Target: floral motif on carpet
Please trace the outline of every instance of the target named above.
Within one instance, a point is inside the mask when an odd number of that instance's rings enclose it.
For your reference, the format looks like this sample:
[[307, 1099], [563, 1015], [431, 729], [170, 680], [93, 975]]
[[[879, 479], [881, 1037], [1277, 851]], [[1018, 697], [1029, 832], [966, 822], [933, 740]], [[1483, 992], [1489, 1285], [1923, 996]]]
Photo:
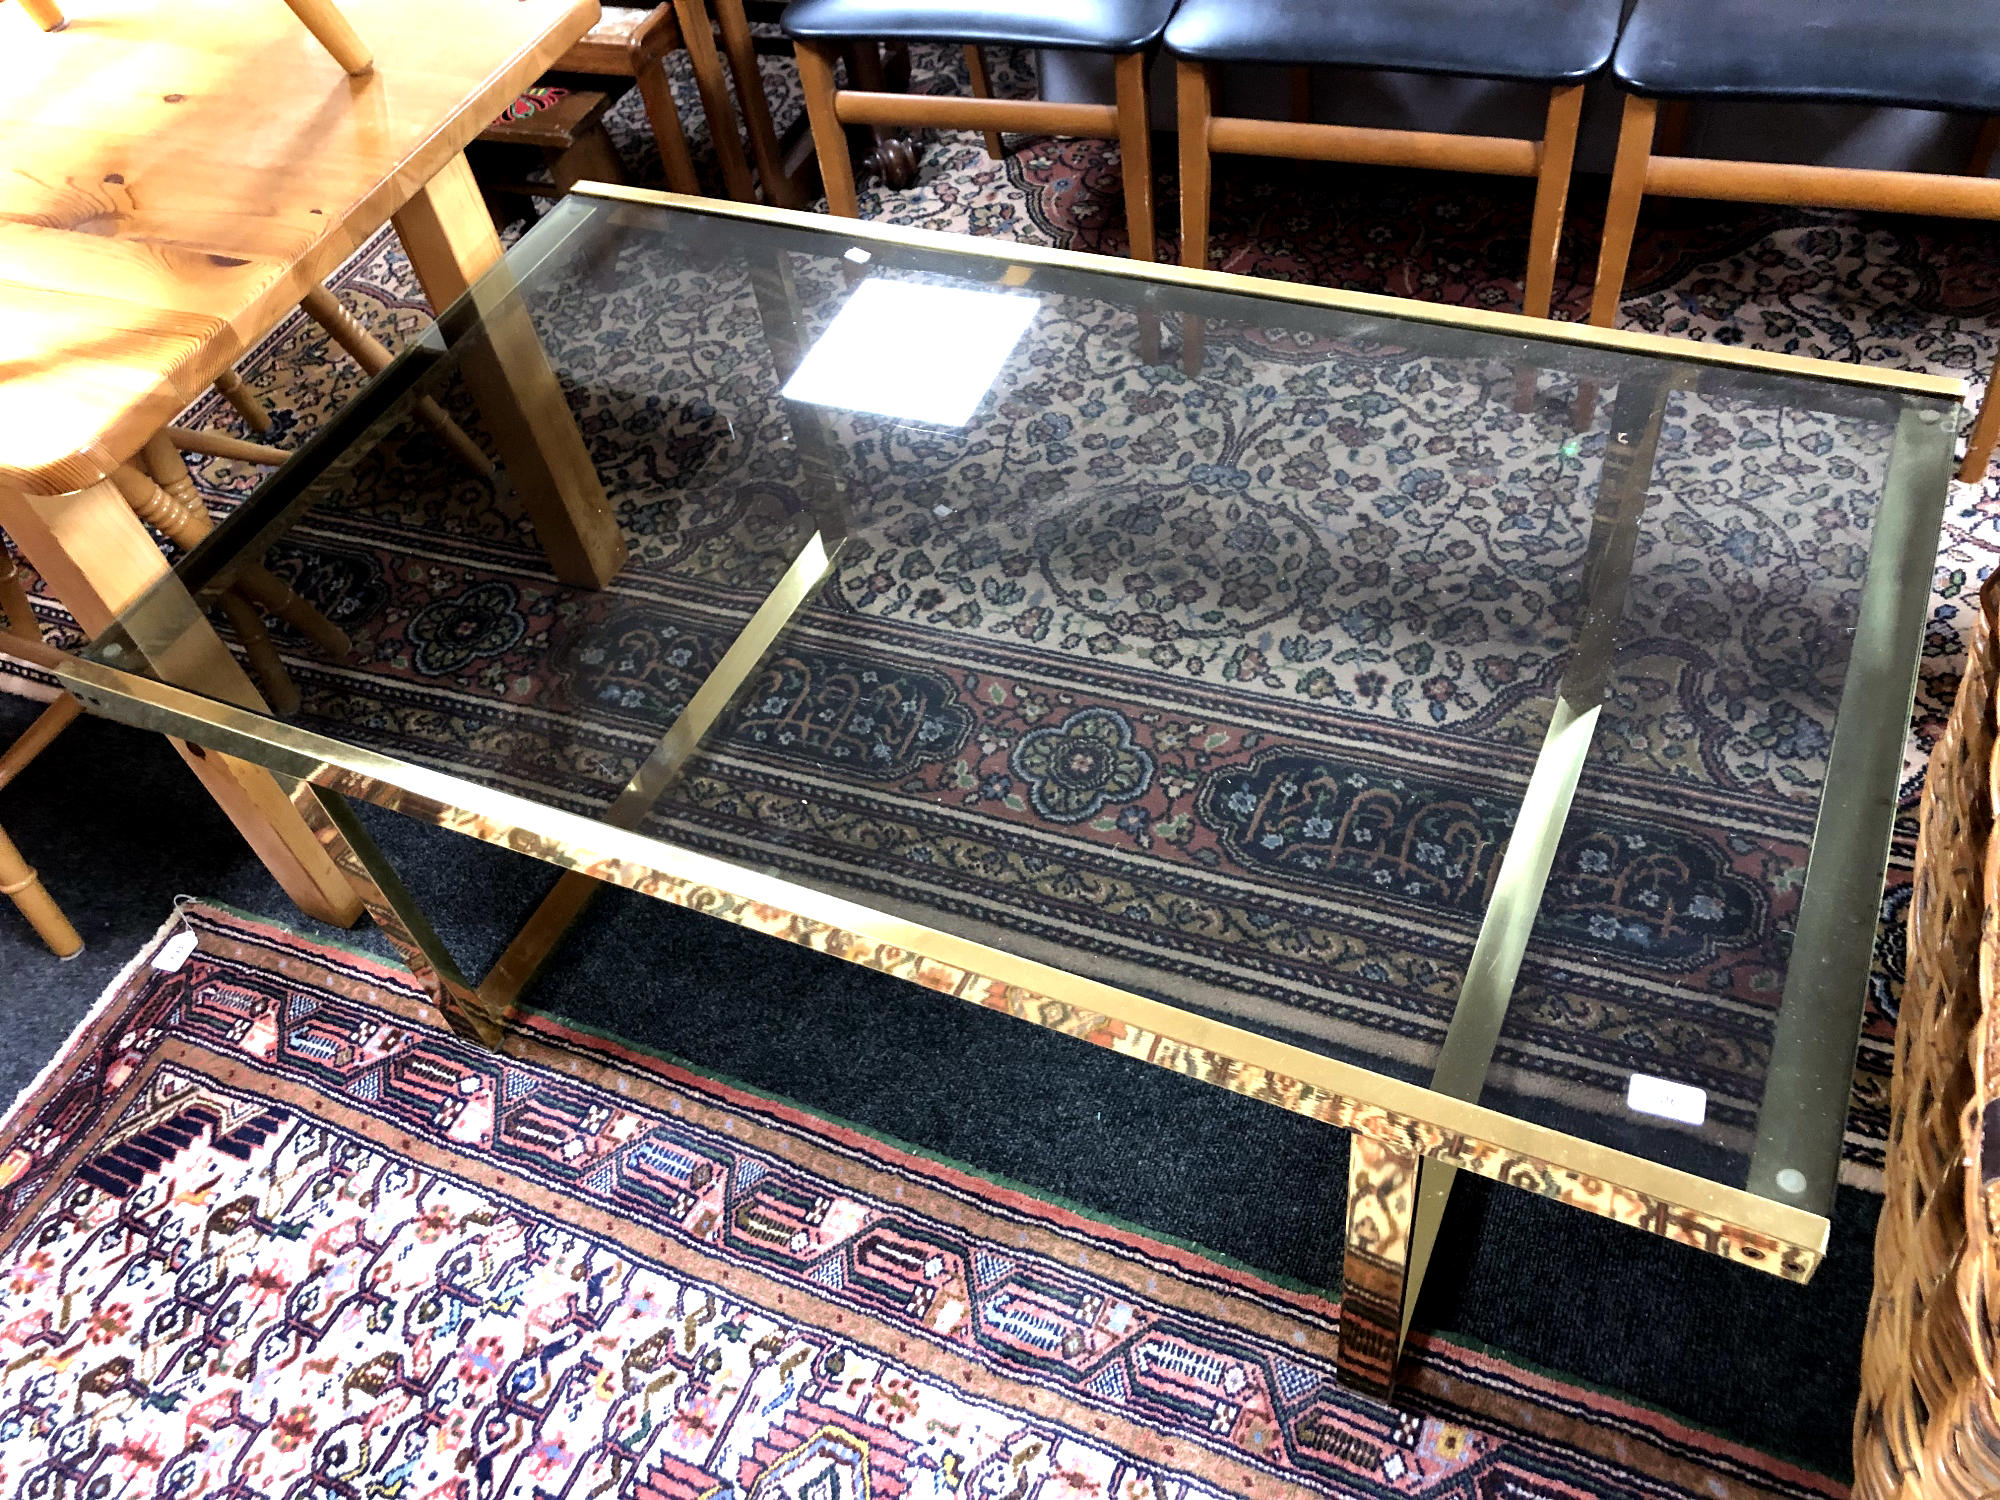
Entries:
[[201, 946], [172, 972], [135, 964], [0, 1131], [0, 1491], [29, 1496], [631, 1497], [635, 1500], [863, 1500], [904, 1495], [1022, 1500], [1178, 1500], [1306, 1494], [1349, 1497], [1837, 1496], [1840, 1486], [1666, 1418], [1437, 1340], [1418, 1340], [1401, 1411], [1346, 1396], [1330, 1381], [1337, 1312], [1323, 1299], [1075, 1214], [830, 1123], [541, 1020], [493, 1054], [464, 1046], [435, 1023], [401, 974], [209, 907], [184, 913]]

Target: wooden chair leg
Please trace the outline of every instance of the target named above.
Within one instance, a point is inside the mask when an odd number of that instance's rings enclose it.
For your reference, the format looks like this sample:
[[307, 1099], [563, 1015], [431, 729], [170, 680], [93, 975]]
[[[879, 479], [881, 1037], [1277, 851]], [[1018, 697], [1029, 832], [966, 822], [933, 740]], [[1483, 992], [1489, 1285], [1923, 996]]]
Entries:
[[231, 588], [221, 594], [219, 604], [250, 664], [251, 669], [275, 713], [284, 718], [295, 714], [301, 705], [301, 695], [285, 668], [260, 614], [239, 589]]
[[819, 42], [799, 40], [794, 50], [830, 213], [857, 219], [859, 214], [852, 161], [845, 132], [837, 117], [833, 49]]
[[372, 71], [372, 58], [368, 49], [333, 0], [284, 0], [301, 22], [349, 75], [362, 76]]
[[756, 196], [739, 131], [738, 120], [715, 44], [712, 23], [704, 0], [675, 0], [676, 12], [695, 77], [728, 195], [736, 201], [755, 202]]
[[755, 43], [741, 0], [713, 0], [716, 22], [729, 64], [752, 153], [767, 201], [780, 207], [801, 208], [797, 191], [787, 173], [756, 56]]
[[46, 32], [60, 31], [69, 23], [54, 0], [21, 0], [23, 10], [38, 27]]
[[0, 754], [0, 789], [4, 789], [56, 739], [81, 713], [81, 703], [72, 696], [65, 694], [47, 705], [32, 724]]
[[1676, 156], [1684, 154], [1690, 120], [1691, 106], [1688, 100], [1663, 100], [1660, 104], [1652, 154], [1664, 156]]
[[1548, 317], [1551, 309], [1554, 278], [1571, 176], [1584, 90], [1582, 84], [1552, 89], [1540, 155], [1525, 283], [1523, 311], [1530, 317]]
[[185, 496], [172, 494], [133, 464], [124, 464], [113, 472], [112, 481], [137, 517], [184, 551], [192, 549], [212, 530], [212, 523], [198, 495], [193, 494], [191, 482]]
[[1116, 58], [1116, 105], [1129, 244], [1131, 258], [1150, 263], [1156, 259], [1156, 242], [1146, 55], [1137, 52]]
[[[1182, 61], [1177, 64], [1177, 119], [1180, 148], [1181, 262], [1183, 266], [1206, 270], [1208, 257], [1212, 156], [1209, 145], [1213, 77], [1204, 63]], [[1205, 322], [1199, 314], [1188, 312], [1182, 315], [1182, 368], [1189, 377], [1199, 376], [1205, 358]]]
[[635, 78], [644, 108], [655, 137], [667, 186], [673, 191], [698, 196], [701, 189], [682, 122], [673, 98], [663, 58], [637, 71]]
[[[370, 376], [386, 368], [395, 358], [388, 349], [362, 326], [325, 285], [310, 288], [299, 304]], [[432, 397], [421, 397], [415, 405], [416, 415], [466, 467], [483, 479], [492, 479], [496, 470], [492, 460]]]
[[[981, 48], [973, 43], [963, 46], [963, 55], [969, 76], [971, 92], [975, 98], [992, 98], [991, 84]], [[989, 158], [998, 160], [1004, 157], [1004, 145], [1000, 131], [988, 130], [983, 135]]]
[[[190, 479], [182, 495], [173, 494], [134, 464], [127, 464], [114, 471], [111, 480], [138, 517], [184, 550], [194, 548], [214, 527]], [[257, 611], [237, 586], [223, 592], [220, 604], [250, 662], [252, 670], [272, 706], [283, 716], [297, 712], [301, 699]]]
[[253, 432], [260, 433], [269, 431], [274, 423], [258, 399], [247, 387], [233, 370], [224, 370], [212, 383]]
[[1590, 312], [1588, 322], [1607, 328], [1615, 324], [1646, 180], [1659, 101], [1629, 94], [1625, 101]]
[[0, 621], [14, 634], [30, 639], [40, 639], [42, 635], [38, 619], [34, 614], [11, 552], [0, 542]]
[[1209, 148], [1209, 124], [1211, 116], [1211, 79], [1205, 63], [1182, 61], [1177, 64], [1178, 132], [1180, 145], [1181, 263], [1188, 267], [1207, 268], [1212, 160]]
[[82, 940], [4, 830], [0, 830], [0, 893], [8, 896], [43, 942], [58, 958], [67, 959], [75, 956], [83, 947]]
[[1972, 154], [1966, 157], [1966, 177], [1971, 178], [1981, 178], [1990, 172], [1994, 163], [1994, 152], [2000, 149], [2000, 114], [1988, 114], [1985, 121], [1980, 123], [1980, 133], [1972, 145]]
[[1996, 441], [2000, 436], [2000, 361], [1996, 361], [1975, 423], [1968, 440], [1967, 452], [1956, 476], [1963, 482], [1978, 483], [1984, 478]]
[[[865, 38], [852, 40], [845, 49], [849, 86], [856, 91], [878, 93], [907, 91], [909, 59], [906, 42], [883, 43]], [[918, 175], [918, 158], [915, 138], [905, 125], [878, 123], [860, 128], [862, 136], [873, 141], [863, 165], [875, 172], [884, 186], [897, 192], [914, 185]]]

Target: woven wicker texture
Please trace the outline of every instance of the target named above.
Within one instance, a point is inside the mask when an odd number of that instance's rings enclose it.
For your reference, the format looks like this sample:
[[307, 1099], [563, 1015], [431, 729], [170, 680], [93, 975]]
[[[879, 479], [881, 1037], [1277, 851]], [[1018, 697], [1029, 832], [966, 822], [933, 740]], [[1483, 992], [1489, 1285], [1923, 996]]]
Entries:
[[1930, 759], [1923, 798], [1908, 935], [1908, 963], [1898, 1025], [1885, 1179], [1855, 1434], [1855, 1493], [1859, 1500], [1947, 1500], [2000, 1493], [2000, 1397], [1994, 1378], [1993, 1293], [2000, 1288], [2000, 1199], [1989, 1210], [1981, 1186], [1979, 1129], [2000, 1077], [2000, 1022], [1991, 999], [2000, 983], [2000, 855], [1995, 854], [1996, 687], [2000, 687], [2000, 573], [1987, 581], [1952, 716]]

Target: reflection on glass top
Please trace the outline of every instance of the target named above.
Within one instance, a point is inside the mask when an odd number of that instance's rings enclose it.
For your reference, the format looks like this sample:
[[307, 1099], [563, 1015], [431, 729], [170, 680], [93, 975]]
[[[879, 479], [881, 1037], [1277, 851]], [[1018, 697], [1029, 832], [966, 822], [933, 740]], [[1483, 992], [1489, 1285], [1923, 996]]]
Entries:
[[[460, 466], [411, 408], [431, 396], [484, 445], [479, 373], [520, 343], [463, 305], [294, 468], [273, 481], [187, 571], [210, 590], [246, 544], [349, 633], [354, 652], [338, 662], [279, 631], [307, 729], [543, 802], [592, 814], [1419, 1083], [1430, 1081], [1545, 746], [1587, 746], [1479, 1100], [1541, 1123], [1741, 1186], [1748, 1180], [1804, 883], [1871, 570], [1926, 569], [1937, 525], [1884, 525], [1901, 489], [1941, 498], [1947, 455], [1892, 483], [1900, 431], [1949, 419], [1946, 401], [1187, 287], [863, 239], [835, 220], [801, 228], [572, 197], [514, 253], [525, 305], [615, 509], [630, 558], [605, 590], [558, 584], [519, 503]], [[618, 801], [703, 683], [722, 670], [734, 694], [691, 758]], [[1813, 1016], [1852, 1039], [1866, 965], [1796, 989]], [[1838, 1064], [1772, 1106], [1797, 1112], [1846, 1078]], [[831, 571], [790, 613], [786, 590], [817, 550]], [[1906, 699], [1870, 705], [1875, 731], [1900, 743]], [[768, 650], [723, 655], [753, 619], [776, 630]], [[1807, 1161], [1816, 1206], [1834, 1163]], [[1915, 638], [1874, 648], [1908, 666]]]

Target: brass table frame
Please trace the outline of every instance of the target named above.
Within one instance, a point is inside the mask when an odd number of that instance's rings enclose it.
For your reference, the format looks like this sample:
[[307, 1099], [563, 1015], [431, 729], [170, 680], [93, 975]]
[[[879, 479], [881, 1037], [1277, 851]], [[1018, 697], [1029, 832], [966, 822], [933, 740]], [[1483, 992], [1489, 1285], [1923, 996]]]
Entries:
[[[1778, 1163], [1837, 1160], [1846, 1100], [1801, 1100], [1812, 1081], [1854, 1056], [1873, 932], [1845, 931], [1837, 916], [1880, 895], [1917, 656], [1883, 648], [1920, 639], [1934, 553], [1919, 544], [1940, 525], [1947, 487], [1924, 494], [1924, 475], [1949, 472], [1955, 428], [1938, 407], [1906, 407], [1899, 423], [1842, 701], [1883, 708], [1838, 718], [1794, 949], [1780, 1010], [1747, 1189], [1733, 1187], [1476, 1103], [1598, 714], [1665, 401], [1681, 370], [1706, 364], [1963, 402], [1962, 381], [1130, 261], [590, 184], [586, 196], [839, 234], [859, 242], [975, 257], [1152, 282], [1672, 359], [1658, 380], [1621, 381], [1585, 565], [1586, 612], [1429, 1088], [1400, 1080], [782, 878], [633, 832], [792, 617], [831, 570], [844, 536], [837, 503], [814, 517], [818, 529], [608, 814], [587, 818], [279, 722], [237, 693], [212, 698], [18, 638], [0, 638], [0, 648], [52, 671], [89, 712], [169, 733], [270, 769], [281, 781], [460, 1035], [494, 1046], [519, 991], [598, 887], [615, 884], [786, 939], [1338, 1126], [1352, 1134], [1338, 1369], [1345, 1383], [1386, 1399], [1451, 1183], [1460, 1170], [1486, 1176], [1801, 1283], [1811, 1278], [1826, 1248], [1829, 1220], [1784, 1198], [1832, 1192], [1826, 1181], [1787, 1192]], [[344, 800], [351, 796], [546, 861], [567, 873], [482, 984], [469, 983]], [[127, 629], [137, 669], [184, 658], [194, 598]], [[1826, 1027], [1810, 1010], [1827, 973], [1854, 988], [1853, 1025]], [[514, 290], [512, 275], [466, 294], [475, 315]]]

